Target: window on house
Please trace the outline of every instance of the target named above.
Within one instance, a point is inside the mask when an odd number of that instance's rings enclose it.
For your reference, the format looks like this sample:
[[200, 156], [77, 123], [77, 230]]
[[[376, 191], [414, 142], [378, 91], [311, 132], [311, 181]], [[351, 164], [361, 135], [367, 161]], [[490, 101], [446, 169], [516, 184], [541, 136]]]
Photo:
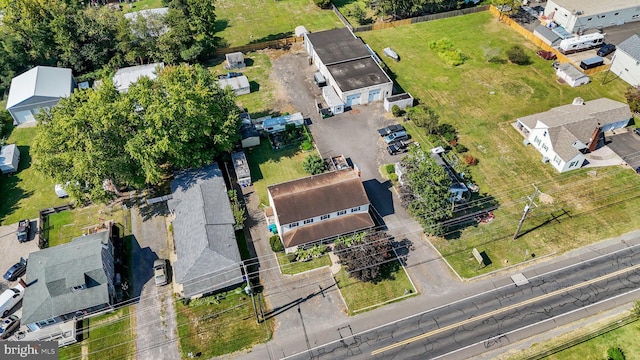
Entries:
[[345, 215], [347, 212], [346, 210], [342, 210], [337, 212], [337, 216]]
[[328, 214], [324, 215], [322, 215], [321, 218], [321, 220], [325, 220], [330, 218], [330, 215]]
[[304, 222], [302, 223], [307, 224], [313, 223], [313, 218], [309, 219], [304, 220]]
[[354, 208], [353, 207], [350, 211], [353, 213], [354, 212], [360, 211], [361, 207], [359, 206]]

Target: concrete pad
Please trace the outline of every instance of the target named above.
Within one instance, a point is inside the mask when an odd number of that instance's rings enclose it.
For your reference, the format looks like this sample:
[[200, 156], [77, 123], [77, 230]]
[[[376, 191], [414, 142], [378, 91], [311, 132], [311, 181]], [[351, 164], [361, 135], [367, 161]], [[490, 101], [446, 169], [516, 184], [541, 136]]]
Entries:
[[517, 285], [515, 286], [521, 286], [525, 285], [529, 283], [528, 279], [521, 273], [518, 273], [511, 276], [512, 281]]

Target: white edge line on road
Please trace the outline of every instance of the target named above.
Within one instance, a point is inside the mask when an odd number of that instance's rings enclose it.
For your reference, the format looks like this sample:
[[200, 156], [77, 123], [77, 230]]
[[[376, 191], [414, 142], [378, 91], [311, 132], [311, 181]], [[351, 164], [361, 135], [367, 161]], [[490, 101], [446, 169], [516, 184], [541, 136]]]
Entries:
[[[353, 338], [369, 332], [374, 331], [387, 326], [435, 311], [458, 303], [509, 287], [516, 286], [512, 283], [489, 290], [480, 293], [456, 300], [452, 302], [414, 314], [359, 332], [352, 335], [347, 338]], [[590, 259], [581, 261], [576, 263], [533, 276], [527, 279], [533, 279], [567, 269], [608, 256], [614, 255], [620, 252], [635, 248], [636, 247], [640, 247], [640, 243], [635, 245], [628, 246], [610, 253], [600, 255]], [[340, 342], [346, 339], [346, 338], [341, 338], [296, 353], [281, 358], [282, 360], [292, 358], [326, 346]], [[615, 299], [615, 297], [609, 299]]]
[[[540, 321], [539, 322], [521, 327], [500, 335], [499, 336], [509, 335], [522, 330], [550, 321], [554, 321], [567, 315], [590, 308], [590, 307], [598, 305], [605, 302], [614, 300], [640, 290], [639, 288], [615, 296], [610, 298], [604, 299], [600, 301], [556, 316]], [[483, 343], [488, 340], [498, 337], [498, 336], [492, 338], [486, 339], [482, 341], [474, 343], [447, 353], [443, 354], [431, 359], [433, 360], [441, 358], [472, 347]], [[522, 340], [518, 340], [517, 342]]]

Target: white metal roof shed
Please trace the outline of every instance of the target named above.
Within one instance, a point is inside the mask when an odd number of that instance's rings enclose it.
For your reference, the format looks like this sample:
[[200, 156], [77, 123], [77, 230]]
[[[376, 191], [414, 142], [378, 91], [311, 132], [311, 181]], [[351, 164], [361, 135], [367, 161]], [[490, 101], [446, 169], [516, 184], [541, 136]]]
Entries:
[[7, 110], [14, 107], [34, 97], [59, 98], [70, 96], [73, 85], [72, 69], [43, 66], [38, 66], [30, 70], [17, 76], [12, 79], [9, 94], [6, 105]]

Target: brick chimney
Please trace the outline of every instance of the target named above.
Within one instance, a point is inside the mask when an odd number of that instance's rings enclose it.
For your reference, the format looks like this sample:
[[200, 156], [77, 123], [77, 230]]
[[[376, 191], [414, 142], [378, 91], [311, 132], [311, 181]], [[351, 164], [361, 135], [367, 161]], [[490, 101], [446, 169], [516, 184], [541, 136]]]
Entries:
[[600, 137], [601, 132], [601, 128], [600, 127], [596, 127], [593, 132], [591, 138], [590, 142], [588, 145], [588, 150], [589, 152], [593, 152], [596, 148]]

